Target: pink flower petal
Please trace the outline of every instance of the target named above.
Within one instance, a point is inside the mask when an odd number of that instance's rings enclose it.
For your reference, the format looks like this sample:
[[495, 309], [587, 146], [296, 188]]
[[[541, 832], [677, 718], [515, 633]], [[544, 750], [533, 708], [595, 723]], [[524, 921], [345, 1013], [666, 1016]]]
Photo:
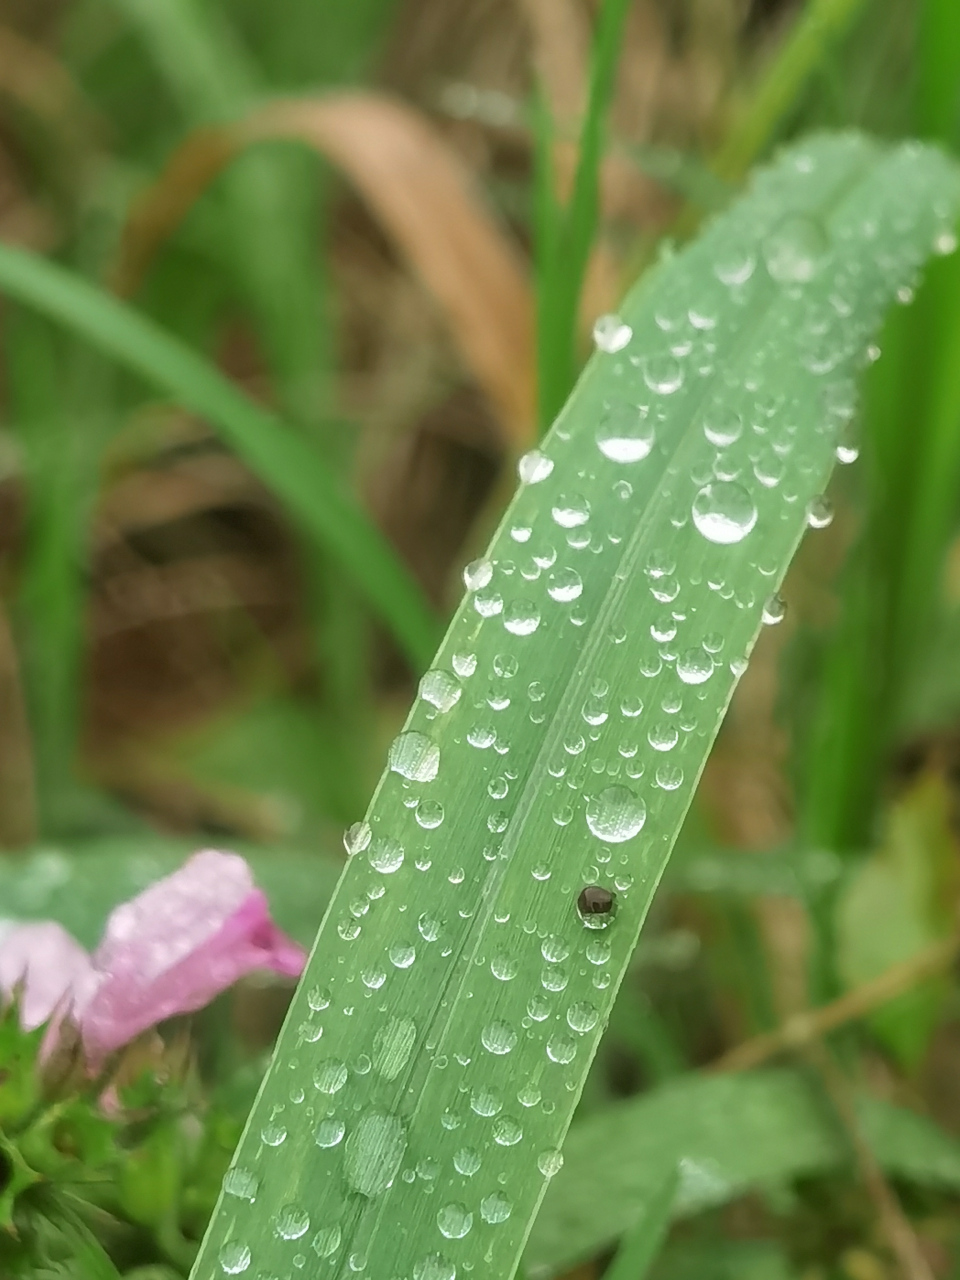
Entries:
[[62, 1006], [81, 1004], [90, 996], [97, 979], [89, 954], [57, 923], [43, 922], [16, 926], [0, 938], [0, 992], [9, 999], [16, 988], [22, 984], [20, 1018], [24, 1030], [30, 1031], [44, 1024]]
[[255, 888], [249, 868], [241, 856], [206, 850], [193, 856], [183, 867], [111, 913], [104, 938], [92, 959], [102, 979], [80, 1018], [84, 1044], [91, 1061], [97, 1061], [161, 1020], [201, 1008], [245, 974], [256, 969], [270, 969], [289, 976], [299, 976], [306, 958], [304, 951], [272, 924], [265, 896]]

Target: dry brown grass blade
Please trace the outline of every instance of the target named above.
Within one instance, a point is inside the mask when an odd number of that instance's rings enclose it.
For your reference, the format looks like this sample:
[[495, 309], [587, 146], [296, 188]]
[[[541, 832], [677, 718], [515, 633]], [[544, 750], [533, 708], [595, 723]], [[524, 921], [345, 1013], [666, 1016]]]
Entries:
[[102, 128], [101, 124], [92, 105], [61, 62], [46, 49], [8, 27], [0, 25], [0, 94], [8, 97], [46, 124], [61, 141], [64, 149], [77, 148], [82, 152], [90, 150]]
[[548, 100], [552, 117], [558, 130], [570, 138], [575, 135], [586, 101], [588, 52], [590, 44], [590, 32], [583, 7], [575, 0], [518, 0], [533, 43], [534, 61], [539, 79]]
[[534, 420], [533, 309], [529, 283], [519, 254], [483, 204], [458, 156], [428, 121], [412, 108], [371, 93], [344, 94], [272, 102], [232, 127], [194, 132], [174, 155], [162, 175], [131, 212], [115, 279], [117, 290], [128, 295], [135, 290], [155, 253], [206, 187], [231, 158], [250, 145], [270, 140], [298, 140], [319, 151], [347, 176], [439, 306], [469, 370], [494, 407], [510, 448], [524, 445], [532, 435]]

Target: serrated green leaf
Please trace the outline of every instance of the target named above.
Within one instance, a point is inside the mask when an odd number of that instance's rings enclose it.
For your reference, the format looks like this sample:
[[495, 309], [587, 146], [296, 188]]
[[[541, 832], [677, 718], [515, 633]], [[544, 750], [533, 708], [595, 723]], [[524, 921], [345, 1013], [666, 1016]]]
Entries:
[[[756, 177], [752, 190], [683, 253], [660, 264], [626, 300], [615, 340], [592, 360], [542, 450], [520, 463], [523, 482], [485, 559], [466, 573], [469, 588], [379, 785], [353, 857], [338, 887], [235, 1161], [260, 1180], [254, 1204], [223, 1195], [193, 1271], [196, 1280], [244, 1270], [283, 1272], [299, 1249], [339, 1277], [352, 1256], [369, 1280], [451, 1280], [471, 1268], [511, 1276], [552, 1171], [616, 990], [735, 683], [760, 628], [762, 612], [805, 529], [807, 505], [823, 490], [869, 337], [896, 290], [912, 278], [960, 200], [960, 177], [945, 156], [920, 146], [881, 147], [855, 135], [812, 138]], [[578, 893], [592, 882], [616, 893], [616, 910], [605, 931], [586, 929], [577, 912]]]
[[[550, 1186], [524, 1257], [530, 1275], [555, 1274], [603, 1249], [629, 1229], [659, 1196], [667, 1172], [679, 1165], [681, 1181], [673, 1213], [680, 1217], [728, 1202], [760, 1184], [774, 1184], [832, 1171], [850, 1161], [849, 1147], [828, 1106], [800, 1071], [777, 1069], [727, 1076], [689, 1076], [630, 1102], [619, 1104], [571, 1129], [565, 1148], [565, 1166]], [[927, 1185], [960, 1190], [960, 1147], [921, 1117], [877, 1100], [862, 1099], [859, 1114], [872, 1149], [888, 1173]]]

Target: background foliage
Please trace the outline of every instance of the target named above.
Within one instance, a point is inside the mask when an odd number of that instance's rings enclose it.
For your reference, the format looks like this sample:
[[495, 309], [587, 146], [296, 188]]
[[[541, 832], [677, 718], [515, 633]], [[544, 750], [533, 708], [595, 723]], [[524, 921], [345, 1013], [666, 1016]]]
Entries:
[[[0, 917], [57, 917], [92, 944], [110, 907], [205, 842], [248, 850], [282, 925], [311, 940], [341, 864], [339, 830], [358, 819], [460, 587], [459, 570], [485, 546], [512, 489], [516, 461], [564, 401], [589, 348], [593, 318], [617, 306], [627, 284], [733, 197], [751, 165], [812, 128], [861, 128], [886, 141], [918, 136], [955, 152], [960, 131], [960, 20], [952, 0], [810, 0], [806, 5], [712, 0], [592, 4], [575, 0], [357, 0], [343, 7], [284, 0], [277, 13], [245, 0], [9, 0], [0, 30], [0, 272], [3, 383], [0, 446], [0, 835]], [[784, 586], [785, 620], [763, 634], [728, 714], [582, 1096], [566, 1156], [528, 1245], [529, 1266], [598, 1275], [622, 1237], [619, 1275], [850, 1275], [952, 1275], [958, 1261], [957, 925], [958, 485], [960, 478], [960, 263], [944, 226], [936, 262], [901, 289], [840, 449], [849, 461], [831, 483], [832, 524], [805, 542]], [[268, 993], [245, 991], [196, 1030], [198, 1043], [239, 1047], [202, 1057], [204, 1087], [229, 1131], [179, 1207], [176, 1239], [153, 1228], [123, 1242], [83, 1225], [59, 1251], [92, 1277], [149, 1265], [184, 1275], [278, 1014]], [[726, 1077], [697, 1074], [712, 1064], [739, 1071], [784, 1054], [800, 1062]], [[825, 1060], [811, 1027], [836, 1028]]]

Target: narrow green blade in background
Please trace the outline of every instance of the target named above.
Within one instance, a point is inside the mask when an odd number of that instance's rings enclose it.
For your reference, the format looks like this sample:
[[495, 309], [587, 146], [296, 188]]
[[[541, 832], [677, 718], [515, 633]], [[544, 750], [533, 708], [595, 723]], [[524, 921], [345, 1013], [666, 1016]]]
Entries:
[[[870, 336], [897, 289], [912, 281], [960, 202], [960, 176], [941, 153], [914, 144], [888, 149], [851, 134], [810, 139], [757, 176], [751, 191], [678, 257], [665, 261], [633, 291], [539, 453], [520, 462], [522, 485], [484, 559], [465, 573], [469, 589], [390, 759], [366, 820], [348, 836], [354, 854], [340, 882], [235, 1159], [244, 1176], [229, 1178], [193, 1271], [196, 1280], [240, 1274], [291, 1275], [304, 1265], [316, 1276], [419, 1280], [512, 1275], [549, 1180], [606, 1018], [737, 677], [833, 463], [838, 434], [855, 409], [855, 381]], [[592, 883], [615, 893], [617, 911], [586, 928], [577, 911], [578, 894]]]
[[423, 596], [388, 544], [332, 474], [320, 452], [279, 419], [255, 403], [213, 367], [142, 314], [58, 266], [26, 251], [0, 244], [0, 292], [69, 327], [185, 407], [203, 416], [284, 504], [289, 514], [344, 568], [390, 628], [416, 669], [425, 666], [436, 639], [435, 623]]

